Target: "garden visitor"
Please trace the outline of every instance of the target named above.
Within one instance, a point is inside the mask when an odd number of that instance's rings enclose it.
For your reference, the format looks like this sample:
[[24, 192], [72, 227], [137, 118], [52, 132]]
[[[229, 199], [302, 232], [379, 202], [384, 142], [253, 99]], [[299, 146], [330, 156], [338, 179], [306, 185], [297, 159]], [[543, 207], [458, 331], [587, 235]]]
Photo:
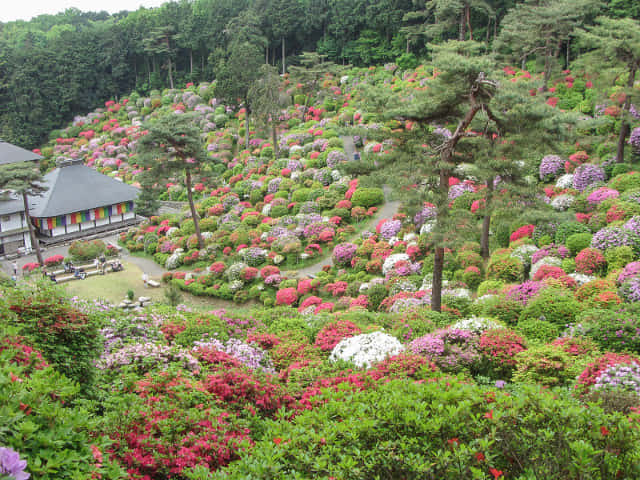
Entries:
[[147, 272], [143, 273], [142, 278], [144, 285], [145, 289], [146, 287], [147, 289], [148, 283], [149, 278]]
[[12, 264], [13, 272], [14, 276], [16, 276], [17, 278], [18, 270], [18, 265], [16, 261], [15, 260]]

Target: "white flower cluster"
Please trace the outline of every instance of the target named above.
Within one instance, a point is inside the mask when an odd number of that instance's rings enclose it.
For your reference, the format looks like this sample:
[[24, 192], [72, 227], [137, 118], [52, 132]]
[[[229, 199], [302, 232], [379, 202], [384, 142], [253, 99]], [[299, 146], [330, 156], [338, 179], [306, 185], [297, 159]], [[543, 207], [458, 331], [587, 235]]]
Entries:
[[394, 254], [388, 256], [385, 260], [383, 264], [382, 271], [385, 276], [394, 266], [397, 262], [402, 261], [410, 261], [410, 257], [406, 254], [402, 253]]
[[529, 265], [531, 262], [531, 256], [539, 249], [535, 245], [529, 244], [524, 244], [514, 249], [510, 256], [518, 259], [525, 265]]
[[491, 319], [482, 317], [472, 317], [465, 319], [461, 320], [453, 324], [451, 328], [455, 329], [468, 331], [479, 334], [487, 330], [499, 328], [504, 328], [504, 326], [497, 322]]
[[170, 270], [170, 269], [174, 269], [178, 267], [180, 264], [180, 257], [184, 254], [184, 250], [180, 248], [177, 248], [172, 255], [168, 257], [165, 263], [165, 267]]
[[575, 197], [567, 194], [562, 194], [564, 195], [559, 195], [553, 198], [550, 203], [553, 208], [558, 211], [564, 211], [571, 207], [575, 201]]
[[329, 360], [333, 362], [339, 360], [343, 360], [353, 362], [356, 366], [368, 368], [374, 363], [381, 361], [388, 357], [396, 355], [400, 353], [404, 350], [404, 346], [393, 336], [378, 331], [372, 333], [359, 335], [341, 340], [333, 349]]
[[548, 256], [539, 260], [539, 261], [532, 265], [530, 273], [530, 278], [533, 279], [538, 269], [544, 265], [554, 266], [561, 267], [562, 261], [559, 257]]
[[578, 285], [579, 286], [589, 282], [596, 279], [596, 278], [597, 277], [588, 275], [575, 272], [574, 273], [570, 273], [569, 276], [575, 280]]
[[558, 188], [573, 188], [573, 181], [574, 175], [572, 174], [565, 174], [558, 178], [555, 185]]

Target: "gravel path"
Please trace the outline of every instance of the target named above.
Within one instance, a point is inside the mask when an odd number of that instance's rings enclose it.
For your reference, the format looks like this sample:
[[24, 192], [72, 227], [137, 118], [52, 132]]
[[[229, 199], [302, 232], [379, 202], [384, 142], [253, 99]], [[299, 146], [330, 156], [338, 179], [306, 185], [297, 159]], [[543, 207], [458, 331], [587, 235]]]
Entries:
[[[381, 206], [376, 214], [371, 221], [371, 225], [374, 226], [382, 219], [386, 218], [391, 219], [398, 211], [401, 202], [396, 200], [390, 201], [388, 199], [392, 190], [388, 185], [384, 185], [383, 189], [385, 197], [385, 203]], [[321, 271], [325, 265], [333, 265], [333, 261], [332, 257], [330, 257], [313, 265], [297, 270], [293, 270], [298, 278], [307, 276], [315, 276]], [[353, 159], [353, 156], [356, 150], [353, 141], [353, 137], [349, 136], [342, 136], [341, 139], [343, 140], [345, 153], [349, 159]]]

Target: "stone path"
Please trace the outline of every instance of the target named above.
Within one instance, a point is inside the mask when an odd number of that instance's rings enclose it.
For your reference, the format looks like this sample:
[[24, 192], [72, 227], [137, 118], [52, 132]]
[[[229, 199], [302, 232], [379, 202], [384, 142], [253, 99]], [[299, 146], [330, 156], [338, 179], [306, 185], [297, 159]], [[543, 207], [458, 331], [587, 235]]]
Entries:
[[[385, 203], [381, 206], [376, 214], [370, 222], [374, 226], [382, 219], [387, 218], [391, 219], [398, 211], [401, 202], [397, 200], [389, 201], [391, 190], [388, 185], [384, 185], [383, 189], [385, 197]], [[322, 270], [325, 265], [333, 265], [333, 260], [331, 256], [311, 266], [296, 270], [292, 270], [298, 278], [306, 276], [315, 276]], [[344, 149], [347, 156], [351, 161], [356, 151], [352, 136], [340, 136], [344, 144]]]

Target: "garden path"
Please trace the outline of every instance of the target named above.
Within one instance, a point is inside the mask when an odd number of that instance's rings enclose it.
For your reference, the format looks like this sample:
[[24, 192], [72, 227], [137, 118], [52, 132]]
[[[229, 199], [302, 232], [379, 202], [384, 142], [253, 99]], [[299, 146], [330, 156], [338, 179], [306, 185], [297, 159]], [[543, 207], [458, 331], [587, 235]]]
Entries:
[[[401, 202], [397, 200], [388, 200], [391, 190], [388, 185], [384, 185], [383, 188], [385, 196], [385, 202], [379, 209], [375, 216], [371, 219], [370, 224], [374, 226], [381, 220], [386, 218], [390, 219], [398, 212]], [[321, 271], [325, 265], [333, 266], [333, 259], [331, 255], [323, 261], [319, 261], [318, 263], [296, 270], [292, 271], [297, 278], [308, 277], [313, 277]]]
[[[376, 225], [381, 219], [392, 218], [398, 211], [401, 202], [397, 200], [389, 200], [391, 189], [388, 185], [384, 185], [383, 188], [385, 199], [385, 203], [381, 206], [376, 214], [371, 221], [371, 225]], [[321, 271], [325, 265], [333, 265], [333, 260], [331, 256], [314, 264], [294, 271], [297, 278], [304, 277], [315, 276]], [[350, 160], [353, 159], [356, 149], [352, 136], [341, 136], [343, 142], [345, 153]]]

